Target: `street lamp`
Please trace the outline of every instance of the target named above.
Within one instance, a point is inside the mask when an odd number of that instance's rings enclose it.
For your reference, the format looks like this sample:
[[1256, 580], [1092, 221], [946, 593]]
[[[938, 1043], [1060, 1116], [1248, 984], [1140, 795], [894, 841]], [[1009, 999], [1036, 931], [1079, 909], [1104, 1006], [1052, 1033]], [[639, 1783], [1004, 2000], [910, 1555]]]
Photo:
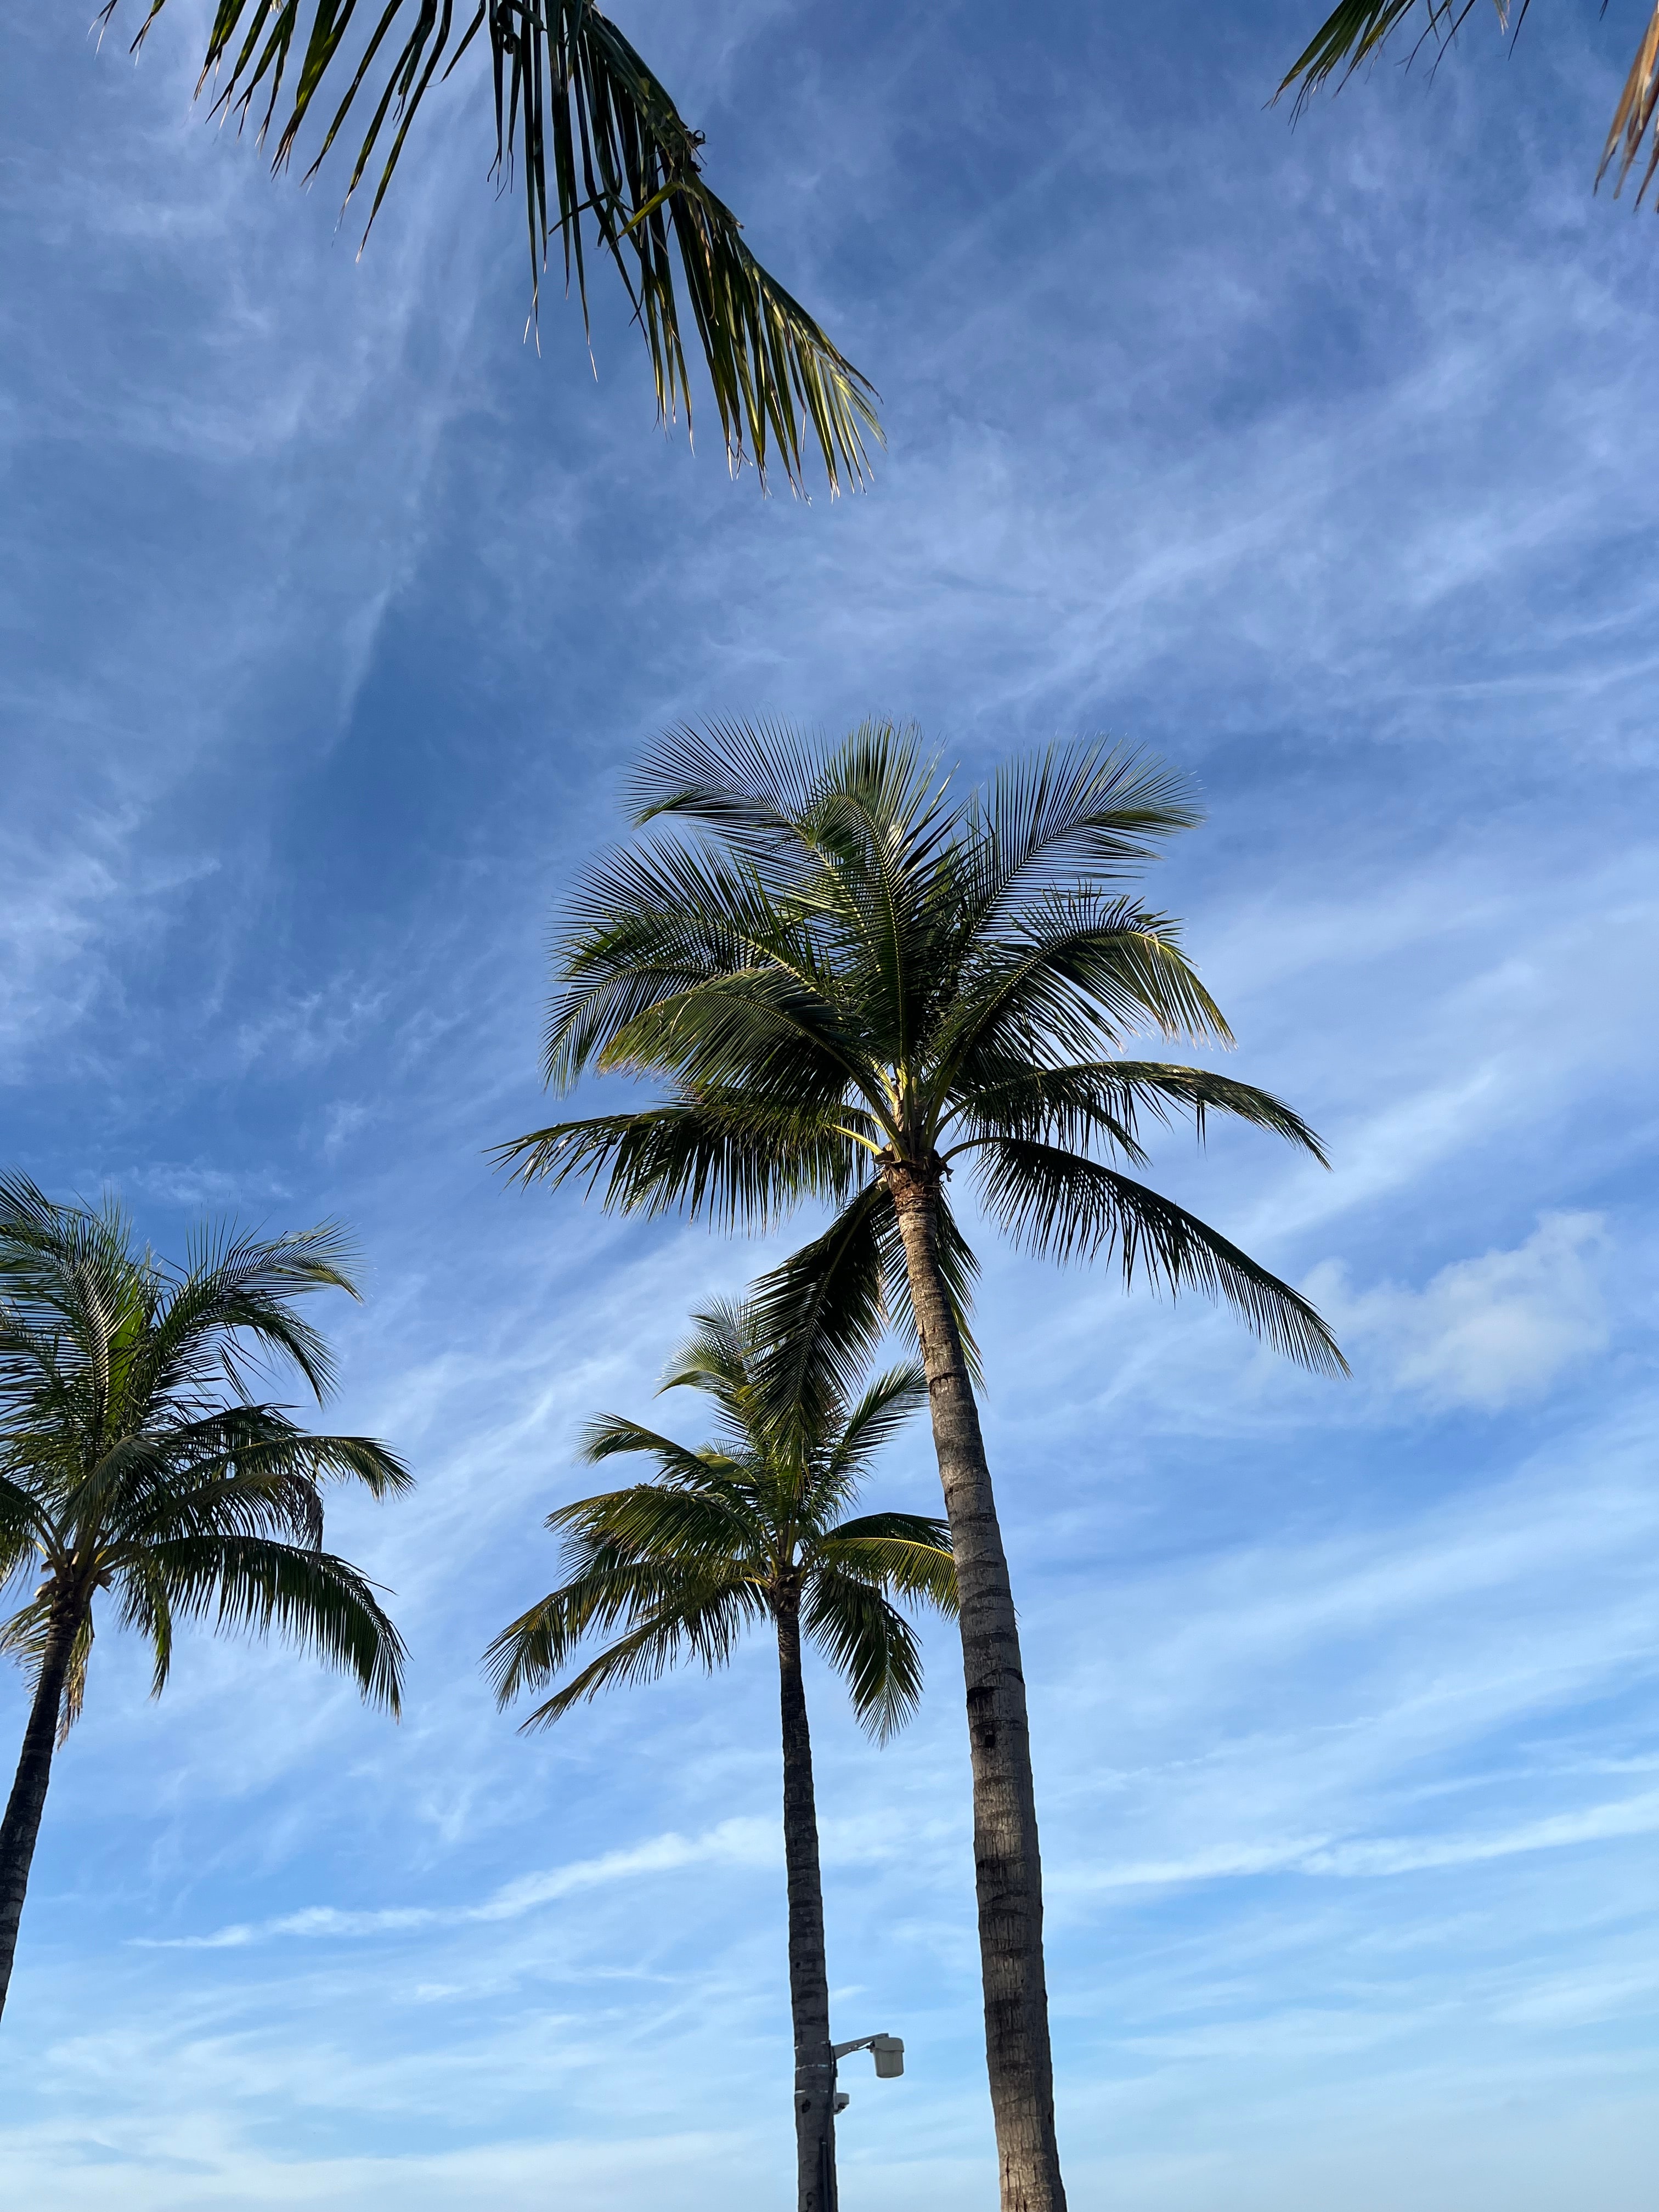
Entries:
[[847, 2108], [849, 2094], [835, 2087], [840, 2059], [866, 2048], [872, 2051], [877, 2078], [891, 2079], [902, 2076], [904, 2046], [902, 2039], [885, 2033], [878, 2033], [830, 2046], [830, 2090], [829, 2112], [821, 2142], [820, 2196], [823, 2212], [838, 2212], [838, 2191], [834, 2145], [834, 2118]]

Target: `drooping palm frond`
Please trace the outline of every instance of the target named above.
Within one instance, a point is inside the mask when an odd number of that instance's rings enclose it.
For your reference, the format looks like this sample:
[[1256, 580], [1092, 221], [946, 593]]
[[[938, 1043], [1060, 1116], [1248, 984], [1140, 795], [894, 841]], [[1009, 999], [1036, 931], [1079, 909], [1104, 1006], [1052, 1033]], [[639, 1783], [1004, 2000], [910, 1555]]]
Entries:
[[[660, 419], [692, 418], [687, 344], [702, 352], [732, 465], [751, 461], [763, 480], [774, 457], [794, 489], [805, 488], [808, 448], [816, 448], [831, 491], [865, 481], [879, 432], [873, 388], [745, 245], [737, 217], [710, 190], [702, 174], [702, 136], [683, 119], [665, 88], [617, 27], [586, 0], [217, 0], [198, 91], [213, 83], [215, 111], [253, 121], [262, 143], [274, 129], [274, 167], [289, 164], [315, 103], [325, 118], [309, 179], [343, 133], [359, 131], [346, 198], [374, 171], [368, 234], [424, 100], [473, 47], [489, 55], [495, 106], [495, 168], [504, 180], [516, 172], [524, 197], [534, 299], [555, 239], [587, 321], [587, 236], [622, 280], [650, 356]], [[142, 43], [166, 1], [152, 0], [133, 44]]]
[[[374, 1585], [347, 1561], [329, 1553], [266, 1538], [240, 1534], [195, 1537], [149, 1547], [145, 1558], [165, 1591], [170, 1613], [264, 1638], [271, 1632], [355, 1676], [366, 1699], [399, 1713], [405, 1650], [398, 1631], [375, 1596]], [[147, 1579], [128, 1583], [121, 1590], [123, 1620], [143, 1633], [153, 1630], [154, 1601]], [[158, 1656], [156, 1688], [162, 1686], [167, 1669]]]
[[[1274, 99], [1295, 89], [1294, 112], [1299, 114], [1314, 94], [1334, 76], [1344, 82], [1414, 15], [1421, 26], [1412, 54], [1430, 40], [1443, 50], [1455, 37], [1476, 4], [1474, 0], [1344, 0], [1322, 24], [1279, 85]], [[1659, 6], [1656, 8], [1644, 29], [1613, 113], [1595, 174], [1597, 189], [1610, 168], [1614, 170], [1614, 197], [1618, 197], [1646, 144], [1650, 153], [1635, 200], [1639, 206], [1659, 167], [1659, 138], [1651, 131], [1659, 106]], [[1521, 22], [1530, 0], [1493, 0], [1499, 28]]]
[[981, 1151], [975, 1160], [987, 1208], [1015, 1243], [1034, 1253], [1062, 1261], [1115, 1251], [1127, 1286], [1139, 1279], [1172, 1294], [1188, 1285], [1233, 1307], [1249, 1328], [1295, 1362], [1327, 1375], [1346, 1374], [1348, 1367], [1328, 1328], [1307, 1299], [1175, 1202], [1091, 1159], [1023, 1139], [1009, 1139]]
[[920, 1647], [909, 1623], [872, 1581], [846, 1571], [828, 1558], [820, 1558], [806, 1589], [801, 1623], [810, 1640], [846, 1682], [856, 1717], [877, 1740], [884, 1742], [915, 1713], [921, 1695], [922, 1673]]

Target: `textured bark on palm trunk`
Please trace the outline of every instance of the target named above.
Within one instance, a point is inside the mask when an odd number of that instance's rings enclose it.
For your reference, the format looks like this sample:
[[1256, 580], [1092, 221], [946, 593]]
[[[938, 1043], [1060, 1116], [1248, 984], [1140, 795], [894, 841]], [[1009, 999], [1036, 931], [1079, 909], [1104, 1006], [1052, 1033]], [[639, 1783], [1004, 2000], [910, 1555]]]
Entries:
[[48, 1787], [63, 1691], [73, 1648], [76, 1623], [68, 1613], [57, 1617], [50, 1632], [24, 1736], [15, 1780], [0, 1829], [0, 2013], [3, 2012], [32, 1861]]
[[1024, 1683], [1008, 1571], [973, 1390], [936, 1242], [938, 1169], [892, 1165], [885, 1170], [906, 1255], [908, 1276], [929, 1389], [932, 1423], [957, 1576], [973, 1783], [974, 1839], [989, 2080], [999, 2154], [1001, 2212], [1064, 2212], [1066, 2202], [1058, 2156], [1042, 1930], [1041, 1874]]
[[835, 2070], [831, 2055], [823, 1899], [811, 1747], [802, 1671], [798, 1589], [786, 1588], [775, 1596], [780, 1665], [789, 1966], [794, 2045], [799, 2212], [836, 2212], [833, 2094]]

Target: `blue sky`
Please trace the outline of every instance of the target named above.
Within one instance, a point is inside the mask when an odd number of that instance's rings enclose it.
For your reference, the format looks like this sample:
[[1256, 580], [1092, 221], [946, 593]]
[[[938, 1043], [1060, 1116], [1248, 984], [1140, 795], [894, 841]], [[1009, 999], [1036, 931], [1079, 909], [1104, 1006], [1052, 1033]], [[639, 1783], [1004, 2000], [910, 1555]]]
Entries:
[[[602, 291], [590, 370], [576, 315], [553, 301], [530, 348], [518, 210], [490, 195], [478, 98], [436, 106], [363, 259], [327, 181], [305, 195], [188, 106], [201, 5], [173, 0], [137, 70], [57, 0], [0, 26], [4, 793], [0, 816], [0, 1154], [64, 1196], [114, 1185], [165, 1249], [205, 1210], [280, 1229], [338, 1214], [361, 1237], [368, 1302], [338, 1312], [341, 1424], [385, 1434], [421, 1475], [412, 1502], [334, 1512], [333, 1540], [391, 1585], [416, 1656], [401, 1727], [285, 1652], [193, 1642], [155, 1705], [140, 1654], [111, 1634], [52, 1789], [9, 2009], [0, 2153], [8, 2201], [87, 2212], [703, 2207], [786, 2201], [791, 2154], [774, 1683], [766, 1656], [614, 1699], [530, 1744], [491, 1710], [475, 1662], [487, 1638], [554, 1578], [540, 1516], [583, 1486], [569, 1443], [593, 1410], [639, 1410], [693, 1303], [744, 1283], [767, 1249], [502, 1189], [484, 1149], [544, 1118], [536, 1062], [548, 921], [574, 868], [621, 828], [620, 770], [676, 718], [765, 712], [836, 731], [871, 710], [916, 718], [968, 774], [1022, 746], [1103, 730], [1189, 769], [1211, 811], [1154, 878], [1239, 1036], [1232, 1068], [1291, 1097], [1329, 1141], [1329, 1176], [1247, 1135], [1161, 1144], [1157, 1180], [1322, 1299], [1355, 1364], [1345, 1387], [1291, 1372], [1223, 1317], [985, 1251], [986, 1417], [1023, 1613], [1043, 1825], [1060, 2116], [1073, 2203], [1156, 2212], [1532, 2212], [1645, 2206], [1654, 2165], [1658, 1818], [1654, 718], [1659, 227], [1588, 191], [1642, 7], [1534, 9], [1512, 59], [1480, 15], [1439, 76], [1387, 66], [1291, 127], [1262, 102], [1318, 8], [1025, 9], [617, 4], [617, 15], [678, 93], [754, 244], [880, 386], [891, 447], [867, 496], [801, 505], [653, 430], [643, 358]], [[949, 1635], [932, 1632], [930, 1698], [908, 1735], [876, 1752], [814, 1678], [837, 2031], [904, 2035], [904, 2081], [857, 2079], [841, 2141], [846, 2212], [991, 2202], [962, 1736]], [[922, 1436], [897, 1448], [872, 1494], [925, 1508], [937, 1487]]]

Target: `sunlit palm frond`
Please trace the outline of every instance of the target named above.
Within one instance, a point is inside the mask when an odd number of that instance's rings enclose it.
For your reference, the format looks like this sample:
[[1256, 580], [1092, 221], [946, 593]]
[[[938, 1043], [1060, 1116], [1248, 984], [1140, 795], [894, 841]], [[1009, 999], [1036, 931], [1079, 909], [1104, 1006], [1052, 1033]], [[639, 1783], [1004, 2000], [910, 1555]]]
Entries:
[[802, 1609], [802, 1628], [831, 1667], [846, 1680], [856, 1717], [879, 1741], [885, 1741], [917, 1709], [922, 1687], [922, 1662], [915, 1634], [904, 1617], [869, 1581], [823, 1560], [810, 1581]]
[[756, 1227], [782, 1218], [809, 1194], [838, 1196], [851, 1177], [850, 1146], [836, 1137], [825, 1115], [765, 1110], [738, 1095], [732, 1100], [708, 1096], [644, 1110], [556, 1124], [496, 1148], [494, 1156], [516, 1182], [584, 1180], [590, 1193], [602, 1185], [602, 1201], [610, 1210], [656, 1215], [682, 1208], [721, 1225]]
[[[550, 1725], [578, 1703], [591, 1699], [605, 1688], [655, 1680], [689, 1656], [713, 1673], [726, 1662], [743, 1629], [764, 1612], [764, 1600], [746, 1579], [714, 1575], [699, 1578], [688, 1572], [657, 1577], [663, 1601], [653, 1610], [632, 1616], [635, 1624], [579, 1671], [559, 1692], [532, 1711], [520, 1726], [525, 1732]], [[495, 1676], [499, 1703], [508, 1704], [520, 1687], [549, 1679], [551, 1668], [538, 1673], [536, 1661], [520, 1658], [510, 1642], [522, 1624], [515, 1624], [492, 1644], [485, 1657]], [[536, 1633], [533, 1611], [523, 1618], [532, 1638]]]
[[[651, 358], [659, 418], [692, 417], [686, 345], [702, 352], [732, 465], [750, 460], [763, 478], [774, 458], [794, 489], [804, 489], [808, 447], [816, 448], [831, 491], [864, 482], [879, 433], [872, 386], [748, 248], [735, 216], [710, 190], [702, 174], [702, 136], [684, 120], [660, 81], [617, 26], [587, 0], [217, 0], [198, 92], [212, 81], [216, 110], [253, 120], [261, 140], [275, 130], [274, 165], [289, 163], [316, 101], [324, 118], [311, 176], [344, 131], [359, 131], [346, 197], [373, 173], [372, 228], [428, 92], [447, 77], [483, 31], [495, 86], [497, 171], [520, 176], [531, 249], [532, 300], [555, 238], [587, 320], [587, 237], [620, 276]], [[152, 0], [134, 43], [142, 42], [166, 0]]]
[[899, 1512], [884, 1512], [860, 1516], [836, 1526], [817, 1541], [815, 1553], [842, 1571], [901, 1596], [925, 1602], [950, 1615], [957, 1611], [958, 1594], [947, 1522], [940, 1518]]

